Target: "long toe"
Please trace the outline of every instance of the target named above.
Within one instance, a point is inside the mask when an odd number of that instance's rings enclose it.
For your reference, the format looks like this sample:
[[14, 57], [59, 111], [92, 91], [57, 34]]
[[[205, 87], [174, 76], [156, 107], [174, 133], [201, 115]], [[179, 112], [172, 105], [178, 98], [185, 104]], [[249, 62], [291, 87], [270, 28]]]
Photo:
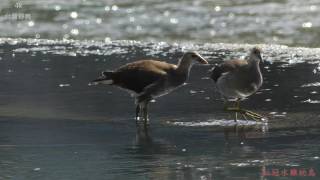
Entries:
[[256, 113], [252, 113], [251, 111], [245, 111], [244, 115], [245, 113], [245, 115], [250, 117], [251, 118], [256, 121], [262, 121], [263, 118], [264, 117]]
[[247, 117], [245, 113], [241, 113], [241, 114], [244, 119], [244, 120], [248, 121]]
[[239, 113], [243, 116], [246, 121], [248, 119], [245, 117], [250, 117], [252, 119], [256, 121], [262, 121], [263, 118], [264, 120], [264, 116], [261, 115], [257, 113], [251, 111], [236, 107], [230, 107], [226, 110], [228, 111], [235, 112], [235, 113]]
[[258, 118], [263, 118], [263, 116], [257, 113], [250, 111], [246, 110], [247, 114], [250, 114]]
[[245, 109], [242, 110], [253, 115], [260, 116], [261, 116], [261, 115], [255, 112]]

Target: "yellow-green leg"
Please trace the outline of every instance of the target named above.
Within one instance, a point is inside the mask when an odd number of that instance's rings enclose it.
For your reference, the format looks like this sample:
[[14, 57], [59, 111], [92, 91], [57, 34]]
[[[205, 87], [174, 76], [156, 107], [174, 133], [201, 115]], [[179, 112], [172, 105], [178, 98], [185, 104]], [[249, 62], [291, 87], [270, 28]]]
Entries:
[[262, 120], [263, 116], [257, 113], [247, 110], [241, 108], [240, 105], [240, 99], [238, 99], [235, 103], [235, 107], [227, 107], [226, 105], [228, 104], [225, 104], [225, 105], [224, 109], [228, 111], [232, 111], [236, 112], [236, 117], [235, 121], [237, 121], [237, 112], [238, 112], [247, 120], [246, 116], [247, 116], [251, 118], [256, 121]]

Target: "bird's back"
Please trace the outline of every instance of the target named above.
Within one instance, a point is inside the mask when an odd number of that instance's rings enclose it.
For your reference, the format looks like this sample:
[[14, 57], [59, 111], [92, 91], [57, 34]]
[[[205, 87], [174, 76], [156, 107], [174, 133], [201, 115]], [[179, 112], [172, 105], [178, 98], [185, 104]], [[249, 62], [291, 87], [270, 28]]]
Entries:
[[175, 70], [176, 66], [175, 65], [164, 62], [153, 60], [142, 60], [130, 63], [129, 63], [117, 69], [113, 74], [113, 84], [119, 86], [123, 88], [128, 89], [137, 93], [141, 93], [145, 87], [155, 82], [160, 79], [165, 77], [169, 72]]
[[244, 71], [246, 67], [247, 64], [249, 63], [245, 60], [240, 60], [237, 59], [233, 60], [229, 60], [222, 63], [214, 68], [212, 72], [211, 77], [215, 82], [217, 82], [219, 78], [223, 75], [225, 75], [229, 73], [230, 72], [235, 73], [235, 72], [243, 69]]

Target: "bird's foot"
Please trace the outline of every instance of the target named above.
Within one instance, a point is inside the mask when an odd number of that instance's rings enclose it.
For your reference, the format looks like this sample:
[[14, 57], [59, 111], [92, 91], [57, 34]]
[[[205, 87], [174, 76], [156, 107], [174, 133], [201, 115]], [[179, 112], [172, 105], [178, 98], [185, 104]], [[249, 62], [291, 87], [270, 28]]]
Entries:
[[248, 110], [243, 110], [247, 113], [245, 114], [251, 117], [251, 118], [255, 118], [261, 120], [263, 120], [265, 117], [259, 114]]
[[143, 117], [137, 116], [139, 117], [135, 117], [136, 123], [136, 124], [140, 124], [145, 123], [145, 119]]
[[257, 113], [247, 110], [240, 108], [234, 107], [230, 107], [232, 108], [228, 108], [225, 110], [234, 112], [239, 113], [247, 120], [246, 116], [247, 117], [251, 117], [250, 118], [256, 121], [264, 121], [262, 120], [266, 118], [265, 117]]
[[149, 126], [150, 125], [150, 121], [148, 117], [146, 120], [145, 118], [144, 125], [145, 126]]
[[145, 126], [150, 124], [150, 122], [149, 118], [146, 118], [146, 119], [142, 117], [138, 117], [140, 116], [136, 117], [135, 118], [137, 126], [139, 124], [144, 124]]
[[138, 123], [143, 119], [141, 117], [137, 116], [135, 118], [136, 123]]

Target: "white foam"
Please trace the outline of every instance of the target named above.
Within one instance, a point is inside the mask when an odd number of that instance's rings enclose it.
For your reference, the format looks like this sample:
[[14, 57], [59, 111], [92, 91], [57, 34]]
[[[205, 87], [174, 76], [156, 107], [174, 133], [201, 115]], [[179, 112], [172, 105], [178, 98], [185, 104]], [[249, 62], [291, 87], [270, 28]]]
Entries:
[[247, 163], [231, 163], [229, 164], [233, 166], [242, 167], [249, 166], [251, 164]]
[[320, 100], [314, 100], [308, 99], [300, 102], [305, 103], [316, 104], [320, 103]]
[[316, 82], [312, 83], [304, 84], [300, 87], [319, 87], [320, 86], [320, 82]]
[[236, 121], [232, 120], [223, 119], [219, 120], [211, 120], [196, 122], [195, 121], [189, 122], [178, 122], [180, 121], [172, 122], [168, 122], [168, 123], [179, 126], [195, 127], [212, 126], [227, 126], [244, 125], [248, 125], [246, 126], [255, 125], [264, 125], [267, 123], [265, 122], [261, 122], [249, 120], [238, 120]]
[[71, 84], [59, 84], [59, 87], [67, 87], [71, 86]]

